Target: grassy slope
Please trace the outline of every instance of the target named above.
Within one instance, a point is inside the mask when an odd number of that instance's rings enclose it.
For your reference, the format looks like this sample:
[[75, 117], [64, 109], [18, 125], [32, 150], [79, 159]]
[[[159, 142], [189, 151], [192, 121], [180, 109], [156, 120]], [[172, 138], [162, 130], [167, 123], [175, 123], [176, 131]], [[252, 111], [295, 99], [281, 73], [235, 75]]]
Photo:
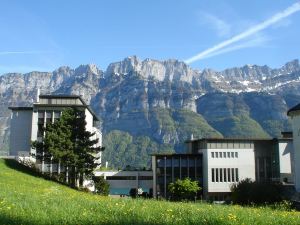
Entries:
[[174, 203], [161, 201], [149, 200], [114, 199], [107, 197], [102, 197], [76, 191], [69, 188], [22, 172], [20, 167], [11, 161], [0, 159], [0, 224], [300, 224], [300, 213], [296, 212], [275, 211], [267, 208], [244, 208], [237, 206], [223, 206], [203, 204], [179, 203]]

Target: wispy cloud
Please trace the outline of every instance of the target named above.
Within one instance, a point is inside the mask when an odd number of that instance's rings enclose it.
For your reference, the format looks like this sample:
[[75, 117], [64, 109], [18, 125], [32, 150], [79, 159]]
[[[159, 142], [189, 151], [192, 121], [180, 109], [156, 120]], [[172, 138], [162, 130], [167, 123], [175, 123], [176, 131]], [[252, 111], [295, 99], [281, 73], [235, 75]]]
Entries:
[[210, 48], [206, 50], [201, 52], [194, 56], [190, 58], [185, 60], [185, 62], [189, 64], [204, 58], [223, 49], [228, 46], [245, 39], [277, 23], [283, 19], [299, 11], [300, 11], [300, 2], [297, 2], [292, 5], [284, 10], [274, 15], [270, 18], [258, 24], [251, 27], [245, 31]]
[[52, 53], [54, 52], [48, 51], [0, 51], [0, 55], [17, 55], [32, 54], [47, 54]]
[[218, 36], [223, 37], [227, 37], [230, 35], [231, 31], [231, 25], [224, 20], [214, 15], [204, 12], [200, 12], [199, 15], [200, 18], [199, 19], [201, 24], [207, 25], [211, 28], [216, 32]]
[[208, 58], [226, 53], [242, 49], [249, 48], [258, 47], [262, 47], [266, 48], [269, 47], [273, 47], [266, 44], [271, 39], [266, 36], [261, 34], [259, 34], [253, 39], [248, 40], [239, 44], [234, 45], [224, 48], [221, 49], [210, 54], [205, 56], [205, 58]]

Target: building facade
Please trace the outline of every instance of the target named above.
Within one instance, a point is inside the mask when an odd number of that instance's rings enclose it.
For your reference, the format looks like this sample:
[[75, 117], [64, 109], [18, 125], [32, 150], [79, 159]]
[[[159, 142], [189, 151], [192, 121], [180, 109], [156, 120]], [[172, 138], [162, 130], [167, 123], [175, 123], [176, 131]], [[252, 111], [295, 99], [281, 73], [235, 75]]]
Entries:
[[[93, 139], [98, 139], [98, 142], [95, 147], [102, 146], [102, 135], [100, 131], [97, 127], [97, 123], [99, 120], [92, 110], [80, 96], [72, 95], [39, 95], [36, 102], [30, 107], [8, 107], [11, 111], [11, 124], [10, 147], [10, 155], [18, 157], [28, 157], [33, 160], [36, 160], [32, 156], [36, 154], [36, 152], [31, 145], [32, 141], [38, 141], [42, 139], [44, 134], [42, 128], [48, 123], [52, 123], [61, 116], [63, 110], [69, 107], [75, 107], [84, 113], [86, 122], [86, 130], [94, 134]], [[37, 161], [37, 165], [40, 166], [42, 171], [49, 172], [56, 172], [58, 168], [56, 165], [51, 165], [48, 163], [44, 163]], [[101, 151], [97, 155], [99, 158], [98, 163], [101, 163]]]
[[153, 192], [155, 197], [160, 196], [167, 198], [169, 197], [167, 188], [169, 183], [173, 182], [177, 179], [181, 179], [188, 177], [199, 182], [202, 189], [202, 194], [205, 199], [224, 200], [230, 195], [232, 183], [233, 184], [247, 178], [262, 182], [269, 182], [273, 181], [290, 183], [294, 183], [293, 172], [293, 162], [292, 158], [293, 152], [292, 139], [289, 137], [284, 137], [280, 139], [241, 139], [219, 138], [209, 138], [186, 141], [187, 154], [159, 155], [152, 155], [153, 182]]
[[[129, 195], [129, 191], [132, 189], [140, 189], [149, 194], [153, 193], [152, 192], [153, 182], [152, 171], [97, 171], [93, 173], [96, 176], [102, 177], [109, 183], [110, 187], [110, 195]], [[93, 184], [92, 186], [92, 191], [93, 189]]]
[[295, 183], [295, 187], [297, 192], [300, 192], [300, 104], [297, 105], [289, 110], [287, 114], [290, 117], [291, 121], [293, 134], [294, 152], [294, 157]]

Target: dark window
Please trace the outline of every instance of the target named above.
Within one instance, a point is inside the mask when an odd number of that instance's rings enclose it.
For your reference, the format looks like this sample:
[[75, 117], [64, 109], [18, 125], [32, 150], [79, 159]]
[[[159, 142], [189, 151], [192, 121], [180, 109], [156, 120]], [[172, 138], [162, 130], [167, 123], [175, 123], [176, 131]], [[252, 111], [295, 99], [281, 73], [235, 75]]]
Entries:
[[212, 175], [212, 182], [215, 182], [215, 178], [214, 169], [212, 167], [211, 171]]
[[220, 182], [223, 182], [223, 170], [224, 169], [220, 168]]
[[107, 175], [106, 180], [136, 180], [136, 177], [134, 176], [108, 176]]
[[231, 182], [231, 174], [230, 176], [231, 172], [230, 174], [230, 168], [227, 168], [227, 172], [228, 182]]
[[54, 120], [56, 120], [60, 118], [61, 114], [61, 112], [59, 111], [54, 111]]
[[227, 182], [227, 178], [226, 173], [227, 175], [226, 171], [227, 173], [226, 168], [223, 169], [224, 173], [224, 182]]
[[238, 182], [239, 181], [238, 168], [236, 168], [235, 171], [236, 181]]
[[219, 182], [219, 176], [218, 169], [216, 169], [216, 182]]
[[231, 179], [233, 183], [235, 181], [234, 172], [234, 167], [233, 169], [232, 167], [231, 172], [232, 179]]
[[50, 111], [46, 111], [46, 123], [52, 123], [52, 112]]

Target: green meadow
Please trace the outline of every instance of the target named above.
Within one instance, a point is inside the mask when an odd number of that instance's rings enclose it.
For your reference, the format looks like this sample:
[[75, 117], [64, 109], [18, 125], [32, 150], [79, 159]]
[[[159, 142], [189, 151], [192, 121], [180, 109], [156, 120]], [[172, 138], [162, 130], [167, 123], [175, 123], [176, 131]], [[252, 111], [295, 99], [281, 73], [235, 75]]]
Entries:
[[189, 224], [300, 224], [300, 212], [274, 210], [267, 207], [246, 207], [234, 206], [214, 205], [203, 203], [178, 203], [163, 201], [124, 198], [120, 199], [99, 196], [74, 190], [60, 184], [37, 177], [15, 162], [11, 160], [0, 159], [0, 224], [79, 224]]

